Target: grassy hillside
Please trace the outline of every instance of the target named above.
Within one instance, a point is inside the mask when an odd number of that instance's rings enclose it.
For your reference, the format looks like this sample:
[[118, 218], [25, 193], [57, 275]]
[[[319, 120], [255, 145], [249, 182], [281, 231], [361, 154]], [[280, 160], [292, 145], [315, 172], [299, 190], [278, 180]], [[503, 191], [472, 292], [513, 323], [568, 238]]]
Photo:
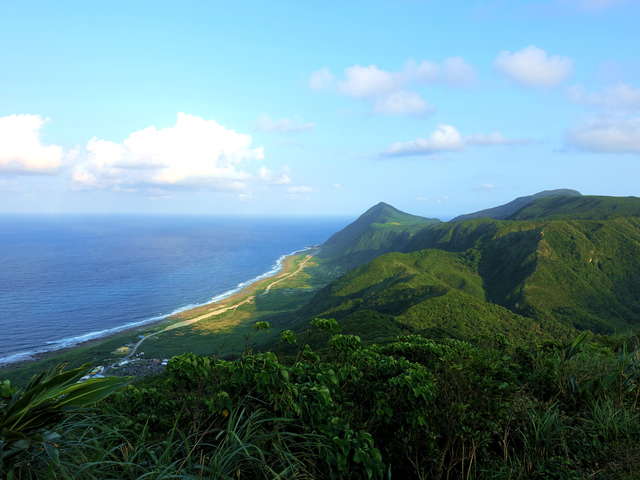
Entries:
[[629, 216], [640, 217], [640, 197], [587, 196], [581, 197], [553, 197], [536, 200], [513, 214], [509, 218], [515, 220], [546, 219], [605, 219]]
[[[405, 333], [419, 333], [428, 337], [450, 337], [464, 339], [492, 339], [499, 333], [513, 339], [533, 341], [551, 338], [551, 335], [566, 335], [572, 332], [571, 328], [548, 319], [535, 320], [519, 315], [502, 306], [488, 301], [483, 278], [480, 274], [477, 253], [472, 251], [458, 253], [432, 249], [408, 253], [389, 253], [349, 273], [320, 291], [302, 312], [307, 318], [316, 316], [336, 318], [345, 333], [357, 334], [368, 341], [382, 341], [394, 335]], [[546, 325], [541, 329], [540, 320]]]
[[431, 225], [416, 233], [405, 245], [405, 253], [388, 253], [356, 269], [322, 289], [301, 312], [301, 318], [307, 320], [315, 316], [337, 318], [347, 333], [357, 334], [368, 340], [379, 341], [399, 333], [417, 332], [430, 336], [448, 336], [465, 339], [487, 337], [499, 332], [511, 337], [521, 339], [570, 334], [576, 328], [602, 333], [628, 330], [640, 323], [640, 220], [631, 216], [605, 220], [571, 220], [505, 221], [485, 219]]
[[550, 197], [578, 197], [582, 194], [576, 190], [566, 189], [557, 189], [555, 190], [548, 190], [537, 193], [533, 195], [519, 197], [512, 201], [506, 204], [472, 213], [459, 216], [453, 219], [453, 222], [480, 218], [506, 219], [518, 211], [530, 204], [539, 199]]
[[417, 234], [407, 246], [407, 250], [434, 248], [476, 255], [478, 259], [478, 272], [481, 276], [488, 300], [506, 307], [517, 313], [539, 319], [559, 320], [566, 324], [606, 332], [623, 329], [640, 321], [640, 239], [640, 220], [633, 217], [623, 217], [607, 220], [560, 220], [514, 221], [476, 220], [458, 223], [438, 225]]
[[385, 203], [381, 202], [368, 210], [355, 221], [328, 239], [322, 246], [318, 257], [328, 260], [333, 264], [348, 269], [363, 264], [381, 254], [402, 249], [416, 232], [430, 224], [438, 223], [439, 220], [426, 218], [405, 213]]

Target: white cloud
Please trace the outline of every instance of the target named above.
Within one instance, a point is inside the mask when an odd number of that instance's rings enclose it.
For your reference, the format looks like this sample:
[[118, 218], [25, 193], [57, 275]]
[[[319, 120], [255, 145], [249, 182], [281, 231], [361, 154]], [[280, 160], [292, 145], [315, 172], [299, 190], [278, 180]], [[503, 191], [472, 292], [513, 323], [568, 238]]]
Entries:
[[366, 66], [355, 65], [345, 69], [345, 79], [339, 83], [339, 90], [344, 94], [358, 98], [374, 97], [383, 94], [387, 93], [399, 87], [402, 78], [397, 74], [383, 70], [374, 65]]
[[494, 63], [496, 68], [516, 82], [526, 86], [539, 87], [552, 87], [557, 85], [564, 81], [571, 73], [573, 69], [573, 61], [569, 58], [556, 55], [548, 55], [546, 51], [534, 46], [530, 46], [515, 52], [503, 51], [498, 55]]
[[476, 78], [475, 70], [462, 57], [451, 57], [443, 60], [440, 64], [426, 60], [419, 62], [408, 60], [402, 70], [396, 71], [390, 71], [384, 70], [375, 65], [364, 66], [354, 65], [344, 69], [344, 78], [339, 84], [339, 91], [346, 95], [358, 98], [365, 98], [378, 97], [411, 85], [442, 83], [452, 86], [470, 85]]
[[600, 107], [607, 109], [632, 110], [640, 110], [640, 89], [625, 83], [617, 83], [619, 84], [609, 86], [598, 92], [590, 92], [581, 86], [574, 86], [568, 89], [569, 98], [574, 102], [589, 105]]
[[425, 60], [420, 62], [409, 60], [402, 69], [395, 71], [385, 70], [375, 65], [353, 65], [345, 68], [341, 79], [336, 80], [332, 73], [326, 68], [312, 73], [310, 77], [309, 84], [312, 89], [334, 89], [337, 93], [371, 102], [374, 112], [389, 115], [413, 115], [428, 112], [432, 110], [427, 103], [418, 93], [408, 90], [411, 86], [416, 86], [440, 83], [452, 86], [464, 86], [473, 83], [477, 77], [475, 71], [462, 57], [451, 57], [445, 59], [440, 63]]
[[419, 155], [426, 155], [441, 152], [462, 150], [464, 147], [464, 140], [461, 134], [455, 127], [448, 125], [439, 125], [435, 131], [427, 138], [404, 142], [397, 142], [392, 144], [384, 154], [390, 156]]
[[485, 183], [478, 186], [478, 189], [484, 191], [490, 191], [495, 189], [497, 187], [493, 184], [489, 183]]
[[529, 140], [519, 139], [509, 139], [504, 137], [500, 132], [496, 132], [488, 134], [479, 134], [464, 136], [454, 127], [450, 125], [439, 125], [435, 131], [430, 134], [427, 138], [420, 138], [410, 141], [393, 143], [383, 154], [383, 156], [395, 157], [396, 156], [405, 156], [428, 155], [443, 152], [451, 152], [460, 151], [469, 146], [488, 146], [511, 145], [519, 145], [531, 142]]
[[62, 147], [55, 145], [44, 145], [40, 138], [40, 130], [47, 121], [39, 115], [31, 115], [25, 114], [0, 117], [0, 173], [27, 174], [49, 174], [54, 173], [62, 166], [64, 155]]
[[433, 108], [418, 94], [414, 92], [400, 90], [389, 94], [380, 98], [374, 103], [374, 112], [390, 115], [418, 115], [433, 111]]
[[300, 185], [298, 186], [294, 186], [288, 187], [287, 191], [292, 194], [297, 194], [310, 193], [314, 191], [312, 187], [304, 185]]
[[274, 133], [298, 133], [313, 130], [315, 127], [315, 123], [293, 120], [288, 118], [274, 119], [267, 115], [260, 115], [256, 124], [256, 128], [260, 131]]
[[77, 185], [89, 188], [110, 188], [116, 190], [128, 190], [159, 188], [206, 188], [221, 191], [243, 191], [253, 176], [242, 168], [246, 162], [264, 159], [264, 153], [261, 147], [253, 148], [251, 136], [228, 129], [214, 121], [179, 112], [175, 126], [159, 129], [153, 126], [132, 133], [121, 143], [94, 138], [86, 144], [87, 156], [74, 169], [72, 178]]
[[318, 70], [311, 73], [308, 83], [310, 88], [314, 90], [320, 90], [327, 89], [333, 87], [335, 79], [334, 76], [328, 68], [323, 68]]
[[640, 117], [630, 118], [606, 117], [601, 117], [592, 120], [568, 132], [566, 138], [567, 144], [581, 150], [596, 153], [627, 153], [636, 154], [640, 153]]

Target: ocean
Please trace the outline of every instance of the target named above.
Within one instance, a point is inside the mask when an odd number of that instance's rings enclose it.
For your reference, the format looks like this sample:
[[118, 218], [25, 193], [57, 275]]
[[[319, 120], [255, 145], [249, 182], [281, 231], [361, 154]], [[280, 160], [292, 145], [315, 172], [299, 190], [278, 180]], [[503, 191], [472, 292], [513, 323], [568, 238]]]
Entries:
[[35, 354], [64, 348], [135, 326], [153, 322], [172, 314], [231, 294], [258, 277], [272, 273], [278, 269], [282, 256], [322, 242], [350, 221], [344, 218], [292, 218], [180, 216], [6, 216], [0, 216], [0, 365], [27, 359]]

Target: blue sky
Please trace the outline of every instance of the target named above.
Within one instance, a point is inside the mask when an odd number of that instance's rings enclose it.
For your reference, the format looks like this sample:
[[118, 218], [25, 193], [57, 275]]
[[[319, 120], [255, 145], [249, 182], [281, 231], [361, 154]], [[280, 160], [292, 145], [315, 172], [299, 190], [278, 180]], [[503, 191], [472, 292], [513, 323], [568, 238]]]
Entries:
[[637, 195], [640, 164], [640, 38], [637, 32], [640, 4], [637, 0], [448, 1], [418, 0], [327, 2], [157, 2], [35, 2], [24, 0], [0, 5], [0, 188], [0, 212], [82, 213], [297, 214], [355, 214], [382, 200], [410, 212], [444, 218], [494, 205], [544, 189], [566, 187], [592, 194]]

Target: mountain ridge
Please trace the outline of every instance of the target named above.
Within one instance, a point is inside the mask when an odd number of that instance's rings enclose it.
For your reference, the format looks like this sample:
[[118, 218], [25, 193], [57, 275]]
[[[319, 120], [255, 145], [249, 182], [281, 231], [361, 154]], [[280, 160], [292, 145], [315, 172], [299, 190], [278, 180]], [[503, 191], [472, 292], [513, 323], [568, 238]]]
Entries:
[[632, 217], [640, 217], [640, 198], [631, 196], [627, 197], [599, 196], [584, 195], [579, 197], [561, 196], [552, 196], [536, 199], [513, 214], [507, 219], [514, 220], [528, 220], [535, 219], [602, 220], [627, 216]]
[[491, 218], [499, 220], [508, 218], [533, 202], [541, 198], [554, 197], [558, 196], [565, 197], [577, 197], [583, 195], [576, 190], [568, 189], [556, 189], [554, 190], [545, 190], [531, 195], [519, 197], [505, 204], [471, 213], [460, 215], [452, 219], [451, 222], [462, 221], [477, 218]]
[[[640, 315], [640, 263], [640, 199], [633, 197], [598, 197], [579, 194], [559, 195], [568, 191], [549, 190], [531, 196], [505, 219], [477, 218], [447, 222], [425, 221], [414, 223], [415, 217], [382, 202], [369, 209], [339, 235], [359, 221], [368, 225], [355, 240], [355, 244], [380, 232], [375, 220], [379, 218], [388, 223], [387, 230], [395, 233], [368, 259], [358, 256], [362, 251], [350, 249], [348, 237], [343, 238], [343, 255], [332, 260], [348, 262], [348, 273], [328, 284], [301, 310], [308, 319], [314, 316], [335, 316], [344, 321], [348, 332], [380, 339], [380, 332], [391, 334], [425, 329], [458, 338], [467, 338], [493, 331], [507, 333], [517, 331], [522, 338], [543, 338], [549, 333], [571, 336], [577, 330], [587, 329], [604, 334], [635, 327]], [[412, 227], [410, 234], [403, 227], [402, 222], [392, 222], [398, 215]], [[356, 255], [356, 261], [349, 262], [349, 255]], [[483, 315], [471, 315], [472, 310]]]

